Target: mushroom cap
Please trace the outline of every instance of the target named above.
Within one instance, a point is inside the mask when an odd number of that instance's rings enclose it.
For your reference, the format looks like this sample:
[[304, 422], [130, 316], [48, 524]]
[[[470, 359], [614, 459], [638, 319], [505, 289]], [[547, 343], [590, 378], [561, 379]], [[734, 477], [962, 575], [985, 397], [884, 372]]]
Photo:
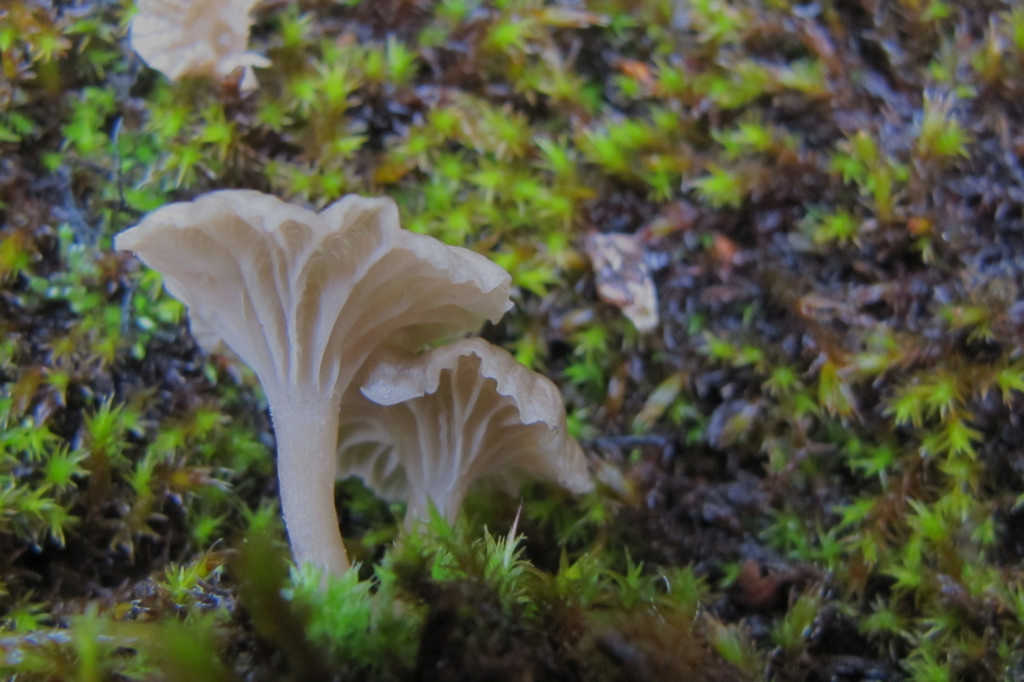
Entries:
[[194, 336], [209, 351], [222, 342], [255, 370], [269, 396], [282, 387], [301, 388], [300, 394], [340, 397], [365, 360], [379, 346], [415, 351], [438, 340], [477, 329], [486, 319], [497, 321], [509, 307], [510, 275], [480, 254], [400, 229], [398, 209], [391, 199], [347, 196], [318, 214], [254, 190], [223, 190], [162, 207], [116, 237], [115, 248], [134, 251], [142, 261], [162, 274], [168, 291], [188, 306]]
[[515, 492], [524, 480], [533, 478], [556, 481], [573, 492], [584, 492], [592, 487], [582, 449], [566, 432], [566, 416], [561, 394], [549, 379], [526, 368], [506, 351], [480, 339], [462, 339], [417, 356], [388, 353], [376, 357], [358, 395], [343, 400], [339, 444], [339, 476], [358, 475], [386, 499], [407, 499], [410, 509], [423, 510], [429, 497], [448, 519], [453, 518], [469, 485], [479, 481]]
[[189, 76], [213, 76], [225, 78], [241, 67], [250, 77], [251, 67], [269, 67], [270, 61], [259, 55], [246, 51], [250, 28], [254, 22], [249, 13], [259, 0], [139, 0], [137, 15], [133, 18], [130, 30], [130, 41], [133, 48], [148, 65], [174, 80]]

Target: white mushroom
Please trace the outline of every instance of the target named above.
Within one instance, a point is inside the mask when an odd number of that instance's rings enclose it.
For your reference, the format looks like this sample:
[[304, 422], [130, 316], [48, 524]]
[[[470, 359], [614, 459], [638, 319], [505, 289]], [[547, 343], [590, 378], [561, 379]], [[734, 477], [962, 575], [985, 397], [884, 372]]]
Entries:
[[142, 261], [162, 274], [168, 291], [187, 304], [195, 336], [208, 349], [221, 341], [255, 370], [266, 393], [276, 433], [282, 509], [296, 562], [311, 561], [338, 574], [348, 567], [334, 508], [334, 488], [340, 399], [369, 355], [380, 346], [414, 351], [445, 337], [475, 329], [486, 319], [496, 321], [509, 307], [510, 276], [481, 255], [400, 229], [397, 207], [391, 200], [348, 196], [317, 214], [256, 191], [217, 191], [187, 203], [170, 204], [154, 212], [116, 238], [116, 248], [135, 251]]
[[132, 47], [149, 66], [163, 73], [172, 80], [193, 76], [212, 76], [225, 80], [238, 69], [244, 70], [239, 88], [245, 91], [255, 88], [256, 84], [253, 67], [267, 67], [271, 64], [265, 57], [246, 51], [250, 29], [253, 21], [249, 13], [259, 0], [139, 0], [136, 14], [131, 23], [130, 40]]
[[455, 517], [470, 486], [480, 480], [514, 492], [524, 480], [532, 478], [555, 481], [575, 492], [584, 492], [591, 487], [583, 451], [566, 432], [566, 417], [562, 397], [553, 382], [525, 367], [507, 352], [480, 339], [463, 339], [415, 357], [391, 352], [375, 359], [358, 395], [347, 396], [342, 405], [339, 444], [339, 476], [357, 475], [387, 500], [405, 499], [408, 503], [406, 523], [427, 519], [430, 501], [449, 521]]

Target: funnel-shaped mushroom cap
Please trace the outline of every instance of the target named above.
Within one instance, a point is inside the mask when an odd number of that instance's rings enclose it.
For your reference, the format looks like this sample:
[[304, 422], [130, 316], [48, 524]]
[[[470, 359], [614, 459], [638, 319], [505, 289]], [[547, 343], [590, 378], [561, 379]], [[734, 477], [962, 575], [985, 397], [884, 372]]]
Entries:
[[249, 90], [255, 83], [251, 68], [269, 66], [270, 62], [262, 56], [246, 51], [252, 19], [249, 13], [259, 0], [139, 0], [137, 13], [131, 24], [130, 41], [133, 48], [151, 67], [162, 72], [173, 81], [188, 76], [214, 76], [225, 78], [241, 66], [245, 71], [242, 87]]
[[341, 395], [368, 355], [381, 345], [416, 351], [437, 340], [476, 329], [485, 320], [497, 321], [509, 307], [509, 274], [481, 255], [400, 229], [397, 207], [390, 199], [347, 196], [318, 214], [255, 191], [229, 190], [204, 195], [191, 202], [168, 205], [146, 216], [140, 224], [116, 236], [116, 248], [136, 252], [140, 259], [163, 275], [167, 291], [187, 304], [194, 335], [209, 350], [222, 341], [256, 371], [266, 390], [283, 385], [314, 389], [318, 395]]
[[397, 207], [391, 200], [348, 196], [317, 214], [256, 191], [230, 190], [207, 194], [193, 201], [168, 205], [146, 216], [140, 224], [116, 236], [115, 247], [136, 252], [142, 261], [162, 274], [168, 291], [188, 305], [194, 333], [207, 348], [221, 341], [257, 372], [270, 406], [278, 442], [278, 467], [284, 516], [297, 561], [313, 560], [337, 573], [347, 568], [333, 504], [340, 399], [369, 355], [380, 346], [414, 351], [445, 337], [476, 329], [486, 318], [496, 322], [509, 307], [510, 275], [481, 255], [400, 229]]
[[339, 476], [358, 475], [385, 498], [408, 500], [407, 522], [426, 518], [429, 499], [448, 520], [454, 518], [470, 485], [479, 480], [514, 492], [526, 479], [554, 480], [576, 493], [591, 488], [584, 455], [578, 444], [566, 432], [566, 417], [562, 397], [553, 382], [521, 365], [507, 352], [480, 339], [463, 339], [416, 357], [393, 353], [377, 358], [360, 391], [364, 399], [354, 395], [343, 400], [339, 446]]

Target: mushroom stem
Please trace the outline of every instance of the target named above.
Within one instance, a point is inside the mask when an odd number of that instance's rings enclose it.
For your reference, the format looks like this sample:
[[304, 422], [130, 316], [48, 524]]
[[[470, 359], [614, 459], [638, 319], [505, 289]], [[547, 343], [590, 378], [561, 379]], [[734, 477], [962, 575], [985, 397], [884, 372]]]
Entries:
[[334, 498], [337, 462], [336, 458], [339, 411], [339, 400], [329, 398], [301, 399], [286, 395], [270, 403], [277, 444], [277, 464], [282, 512], [296, 564], [312, 562], [332, 575], [341, 575], [350, 567], [340, 532]]
[[420, 524], [430, 520], [430, 505], [434, 504], [439, 514], [444, 518], [450, 521], [454, 520], [466, 494], [465, 490], [456, 491], [452, 485], [448, 485], [449, 491], [433, 495], [425, 494], [410, 499], [407, 504], [406, 513], [404, 521], [405, 529], [410, 530]]

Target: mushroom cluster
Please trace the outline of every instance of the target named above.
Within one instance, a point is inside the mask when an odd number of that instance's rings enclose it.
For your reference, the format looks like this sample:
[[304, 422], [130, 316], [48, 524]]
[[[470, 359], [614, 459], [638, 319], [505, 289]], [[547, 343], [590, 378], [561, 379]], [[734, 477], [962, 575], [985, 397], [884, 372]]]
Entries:
[[[588, 486], [585, 462], [577, 444], [565, 436], [565, 410], [555, 386], [482, 341], [462, 341], [416, 356], [425, 347], [477, 329], [485, 320], [497, 321], [510, 307], [510, 275], [482, 255], [401, 229], [397, 208], [391, 199], [348, 196], [316, 213], [259, 192], [228, 189], [160, 208], [115, 238], [115, 248], [134, 251], [143, 262], [163, 274], [166, 289], [188, 306], [193, 335], [207, 351], [224, 345], [254, 369], [267, 397], [277, 439], [278, 473], [282, 510], [296, 563], [311, 562], [337, 575], [349, 568], [334, 509], [334, 480], [340, 475], [359, 474], [386, 496], [406, 496], [412, 518], [421, 517], [430, 500], [453, 516], [471, 479], [488, 478], [509, 486], [527, 474], [553, 478], [578, 491]], [[371, 424], [380, 440], [373, 445]]]

